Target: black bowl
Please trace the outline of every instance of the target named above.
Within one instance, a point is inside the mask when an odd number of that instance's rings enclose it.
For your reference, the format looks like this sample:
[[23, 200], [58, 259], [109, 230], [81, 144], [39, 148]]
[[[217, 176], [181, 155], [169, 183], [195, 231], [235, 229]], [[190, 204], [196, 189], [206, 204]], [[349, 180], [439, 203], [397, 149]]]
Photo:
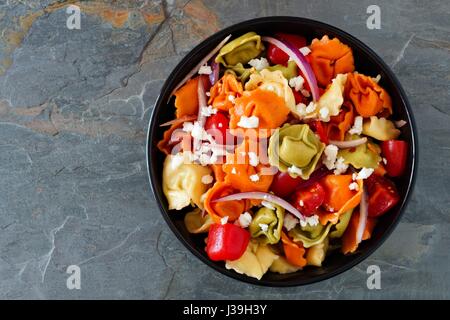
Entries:
[[[317, 282], [334, 276], [351, 268], [366, 258], [378, 248], [388, 237], [394, 229], [404, 211], [413, 187], [417, 163], [417, 135], [411, 110], [405, 93], [396, 77], [390, 69], [375, 52], [356, 38], [337, 28], [324, 23], [308, 19], [295, 17], [266, 17], [239, 23], [216, 33], [205, 40], [197, 46], [177, 65], [164, 84], [154, 107], [149, 126], [147, 150], [148, 174], [153, 191], [163, 216], [171, 229], [181, 242], [196, 256], [206, 264], [229, 277], [253, 284], [269, 286], [297, 286]], [[163, 155], [156, 147], [157, 142], [162, 138], [163, 130], [158, 125], [172, 119], [174, 115], [174, 109], [168, 106], [174, 102], [170, 100], [170, 93], [189, 71], [224, 38], [229, 34], [236, 37], [250, 31], [254, 31], [262, 35], [272, 35], [276, 32], [298, 33], [304, 35], [310, 40], [316, 37], [321, 37], [326, 34], [332, 37], [337, 37], [352, 48], [355, 61], [356, 70], [364, 74], [374, 76], [381, 74], [381, 86], [385, 88], [392, 97], [395, 120], [403, 119], [408, 123], [401, 128], [402, 133], [401, 138], [409, 143], [409, 156], [406, 173], [400, 178], [395, 181], [400, 193], [402, 201], [388, 213], [380, 218], [371, 238], [362, 242], [355, 254], [345, 256], [338, 252], [334, 253], [327, 257], [322, 267], [307, 267], [303, 270], [298, 272], [284, 275], [268, 272], [259, 280], [226, 269], [224, 263], [211, 261], [207, 256], [204, 250], [204, 235], [193, 235], [188, 233], [183, 222], [183, 218], [186, 211], [176, 212], [169, 212], [166, 200], [162, 190], [162, 179]]]

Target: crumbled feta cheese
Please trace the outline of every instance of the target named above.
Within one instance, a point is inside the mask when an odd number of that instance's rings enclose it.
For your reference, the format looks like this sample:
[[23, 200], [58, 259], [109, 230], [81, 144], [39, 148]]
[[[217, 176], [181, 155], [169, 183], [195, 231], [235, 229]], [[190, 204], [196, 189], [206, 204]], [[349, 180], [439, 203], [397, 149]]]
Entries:
[[252, 182], [256, 182], [259, 181], [260, 178], [258, 174], [252, 174], [254, 175], [250, 175], [250, 177], [249, 177]]
[[247, 117], [242, 115], [237, 125], [242, 128], [257, 128], [259, 125], [259, 118], [256, 116]]
[[293, 175], [301, 176], [302, 174], [302, 170], [299, 168], [293, 165], [294, 166], [288, 167], [288, 173], [295, 174]]
[[233, 167], [231, 172], [232, 174], [236, 174], [237, 172], [236, 173], [236, 168]]
[[318, 215], [312, 215], [314, 216], [306, 217], [305, 216], [305, 220], [301, 220], [299, 221], [301, 226], [304, 227], [308, 226], [306, 225], [314, 226], [318, 225], [319, 221], [319, 219]]
[[276, 209], [271, 202], [270, 202], [263, 200], [261, 203], [263, 206], [267, 208], [272, 210], [276, 210]]
[[330, 144], [331, 145], [327, 145], [324, 150], [325, 160], [324, 158], [323, 162], [328, 169], [331, 170], [335, 168], [335, 163], [337, 156], [338, 151], [338, 147], [334, 145]]
[[218, 122], [218, 127], [221, 128], [223, 127], [223, 123], [221, 121], [219, 124]]
[[303, 88], [304, 82], [305, 81], [303, 77], [299, 75], [299, 76], [294, 77], [289, 80], [289, 86], [295, 89], [295, 91], [299, 91]]
[[327, 211], [328, 210], [330, 212], [334, 212], [334, 208], [332, 207], [328, 207]]
[[222, 225], [227, 223], [228, 221], [229, 216], [228, 218], [228, 216], [224, 216], [220, 221]]
[[245, 212], [239, 216], [238, 221], [239, 225], [243, 228], [247, 228], [250, 224], [252, 220], [252, 216], [247, 212]]
[[218, 110], [215, 108], [214, 108], [210, 105], [211, 106], [203, 107], [201, 109], [201, 115], [206, 116], [204, 117], [208, 117], [212, 115], [217, 113]]
[[372, 168], [362, 168], [359, 172], [356, 177], [356, 179], [367, 179], [374, 171], [374, 169]]
[[204, 140], [205, 139], [207, 134], [203, 127], [202, 127], [198, 121], [195, 121], [191, 131], [191, 136], [196, 139], [200, 140]]
[[268, 230], [268, 226], [269, 225], [260, 223], [259, 226], [263, 232], [267, 232]]
[[249, 164], [254, 167], [255, 167], [259, 164], [259, 160], [257, 154], [254, 152], [248, 152], [249, 160]]
[[319, 113], [321, 120], [326, 121], [326, 122], [330, 120], [329, 113], [329, 109], [325, 107], [322, 107], [319, 111]]
[[288, 214], [285, 214], [283, 222], [283, 225], [286, 229], [288, 231], [292, 230], [299, 222], [299, 220], [292, 215], [287, 213]]
[[228, 95], [227, 99], [234, 104], [236, 97], [235, 96], [230, 94], [231, 95]]
[[383, 157], [382, 160], [382, 162], [385, 164], [383, 165], [387, 165], [387, 159]]
[[304, 206], [304, 202], [305, 201], [301, 200], [300, 199], [299, 204], [302, 208]]
[[302, 95], [307, 98], [311, 96], [310, 92], [305, 89], [302, 89], [301, 92]]
[[349, 189], [351, 190], [358, 191], [359, 189], [358, 183], [357, 182], [353, 182], [349, 184]]
[[170, 165], [173, 170], [174, 170], [183, 164], [184, 160], [184, 157], [182, 153], [176, 153], [171, 159]]
[[381, 76], [379, 73], [374, 79], [372, 76], [372, 80], [376, 83], [377, 83], [381, 80]]
[[309, 47], [306, 46], [299, 49], [299, 51], [305, 56], [307, 56], [310, 52], [311, 54], [311, 51]]
[[202, 175], [201, 182], [204, 184], [209, 184], [213, 182], [213, 177], [210, 175], [204, 175], [203, 177]]
[[206, 96], [210, 97], [211, 93], [210, 95], [210, 92], [206, 92], [206, 94], [205, 92]]
[[296, 105], [296, 109], [299, 115], [304, 116], [307, 114], [306, 109], [306, 105], [302, 103], [300, 103]]
[[357, 176], [356, 172], [355, 174], [354, 172], [352, 175], [352, 180], [356, 180]]
[[251, 59], [248, 63], [249, 65], [253, 67], [258, 71], [260, 71], [264, 69], [265, 68], [269, 67], [269, 64], [266, 58], [263, 57], [259, 59]]
[[343, 162], [346, 160], [342, 157], [339, 157], [336, 161], [334, 167], [335, 165], [334, 175], [339, 175], [347, 171], [349, 165]]
[[201, 66], [198, 72], [199, 75], [203, 74], [208, 75], [212, 73], [212, 70], [210, 66], [204, 65], [202, 66]]
[[306, 108], [306, 113], [311, 113], [315, 111], [316, 109], [316, 105], [315, 103], [311, 101]]
[[184, 132], [188, 132], [188, 133], [192, 131], [194, 127], [194, 124], [191, 122], [184, 122], [183, 125], [182, 129]]
[[348, 132], [350, 134], [355, 134], [359, 135], [362, 133], [363, 125], [363, 118], [360, 116], [356, 116], [354, 120], [354, 123], [352, 127]]
[[408, 123], [404, 120], [399, 120], [394, 122], [396, 127], [399, 128], [400, 128], [407, 124]]

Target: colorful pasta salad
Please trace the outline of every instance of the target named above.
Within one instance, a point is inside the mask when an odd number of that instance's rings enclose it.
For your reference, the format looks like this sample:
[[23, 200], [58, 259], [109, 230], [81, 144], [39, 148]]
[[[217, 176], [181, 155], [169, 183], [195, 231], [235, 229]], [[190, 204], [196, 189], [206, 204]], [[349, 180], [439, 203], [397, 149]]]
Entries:
[[175, 113], [172, 120], [160, 126], [165, 132], [157, 148], [166, 155], [162, 172], [163, 190], [170, 210], [183, 210], [185, 226], [189, 232], [205, 236], [205, 252], [212, 261], [224, 261], [226, 268], [260, 280], [266, 272], [289, 273], [308, 267], [321, 267], [330, 251], [353, 254], [362, 241], [370, 238], [379, 216], [385, 214], [399, 202], [400, 197], [392, 178], [404, 175], [408, 152], [408, 144], [399, 138], [404, 121], [394, 117], [390, 94], [379, 83], [381, 76], [361, 74], [356, 70], [352, 50], [348, 45], [326, 35], [310, 42], [302, 35], [278, 33], [271, 36], [261, 36], [252, 31], [233, 39], [229, 35], [193, 69], [173, 92]]

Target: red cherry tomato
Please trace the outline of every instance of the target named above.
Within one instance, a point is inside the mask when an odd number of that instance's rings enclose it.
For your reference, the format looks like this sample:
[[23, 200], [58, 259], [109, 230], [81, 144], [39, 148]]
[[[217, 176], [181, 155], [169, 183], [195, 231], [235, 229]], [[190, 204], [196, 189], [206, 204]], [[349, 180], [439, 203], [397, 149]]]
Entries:
[[392, 177], [396, 177], [401, 176], [404, 172], [406, 165], [407, 158], [408, 152], [408, 145], [405, 141], [397, 140], [390, 140], [388, 141], [384, 141], [381, 143], [382, 155], [386, 158], [387, 162], [385, 166], [387, 171], [388, 175]]
[[205, 129], [208, 133], [212, 135], [215, 141], [219, 144], [224, 144], [228, 140], [227, 135], [229, 127], [229, 119], [225, 114], [221, 112], [217, 112], [217, 113], [207, 118], [205, 125]]
[[329, 142], [329, 141], [326, 128], [324, 123], [323, 123], [319, 120], [315, 120], [311, 122], [310, 121], [309, 125], [312, 130], [318, 135], [320, 139], [323, 143], [328, 144]]
[[304, 180], [299, 177], [293, 178], [286, 172], [278, 172], [274, 177], [270, 189], [272, 191], [278, 196], [282, 198], [286, 198], [289, 197], [302, 182]]
[[400, 197], [393, 182], [386, 178], [375, 174], [373, 174], [364, 182], [366, 182], [368, 194], [368, 217], [377, 217], [382, 215], [397, 204], [400, 199]]
[[220, 224], [215, 223], [211, 225], [209, 230], [206, 251], [210, 259], [214, 261], [227, 260], [235, 260], [240, 258], [245, 251], [249, 242], [250, 234], [247, 230], [230, 223]]
[[[280, 49], [272, 44], [269, 44], [268, 50], [267, 52], [267, 56], [271, 64], [280, 64], [285, 65], [290, 57]], [[292, 34], [281, 33], [277, 33], [276, 38], [283, 41], [287, 41], [297, 48], [301, 48], [306, 46], [306, 40], [304, 37]]]
[[296, 91], [294, 89], [292, 90], [294, 95], [296, 105], [297, 104], [302, 103], [306, 105], [309, 103], [307, 98], [303, 96], [300, 92]]
[[317, 182], [307, 188], [297, 190], [292, 197], [292, 203], [294, 207], [301, 212], [304, 216], [312, 216], [322, 204], [325, 198], [325, 191], [323, 187]]

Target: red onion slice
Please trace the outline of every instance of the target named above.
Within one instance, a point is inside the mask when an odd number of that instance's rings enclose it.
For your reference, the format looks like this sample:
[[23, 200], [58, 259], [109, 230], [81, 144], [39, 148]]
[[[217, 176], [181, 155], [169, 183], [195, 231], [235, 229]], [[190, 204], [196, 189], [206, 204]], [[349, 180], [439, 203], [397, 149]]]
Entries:
[[357, 244], [359, 244], [362, 240], [362, 239], [365, 229], [367, 223], [368, 211], [368, 207], [367, 192], [365, 189], [364, 184], [361, 196], [360, 208], [360, 212], [359, 221], [357, 229], [356, 238]]
[[177, 118], [170, 121], [164, 123], [160, 125], [160, 127], [171, 126], [175, 124], [183, 123], [189, 121], [193, 121], [197, 119], [197, 115], [188, 115], [190, 116], [185, 116], [181, 118]]
[[215, 62], [215, 58], [213, 56], [211, 64], [212, 72], [209, 76], [209, 79], [212, 86], [218, 81], [219, 77], [219, 68], [220, 70], [219, 64]]
[[311, 67], [308, 62], [300, 51], [299, 48], [295, 48], [291, 43], [278, 40], [272, 37], [262, 37], [262, 40], [270, 43], [276, 46], [281, 50], [287, 54], [292, 60], [296, 62], [297, 65], [306, 79], [311, 89], [312, 95], [314, 101], [318, 101], [320, 96], [316, 78]]
[[200, 67], [202, 66], [210, 60], [226, 43], [230, 38], [231, 34], [224, 39], [207, 55], [191, 70], [175, 88], [172, 92], [171, 96], [182, 86], [186, 83], [186, 81], [199, 71]]
[[341, 149], [350, 148], [358, 146], [367, 142], [367, 138], [365, 137], [362, 138], [353, 140], [343, 141], [329, 140], [329, 144], [335, 145], [337, 147]]
[[261, 192], [245, 192], [239, 193], [223, 197], [213, 201], [214, 202], [218, 202], [238, 200], [247, 199], [264, 200], [278, 205], [282, 207], [286, 210], [294, 215], [301, 220], [305, 221], [305, 217], [294, 207], [289, 203], [283, 199], [279, 197], [269, 193]]

